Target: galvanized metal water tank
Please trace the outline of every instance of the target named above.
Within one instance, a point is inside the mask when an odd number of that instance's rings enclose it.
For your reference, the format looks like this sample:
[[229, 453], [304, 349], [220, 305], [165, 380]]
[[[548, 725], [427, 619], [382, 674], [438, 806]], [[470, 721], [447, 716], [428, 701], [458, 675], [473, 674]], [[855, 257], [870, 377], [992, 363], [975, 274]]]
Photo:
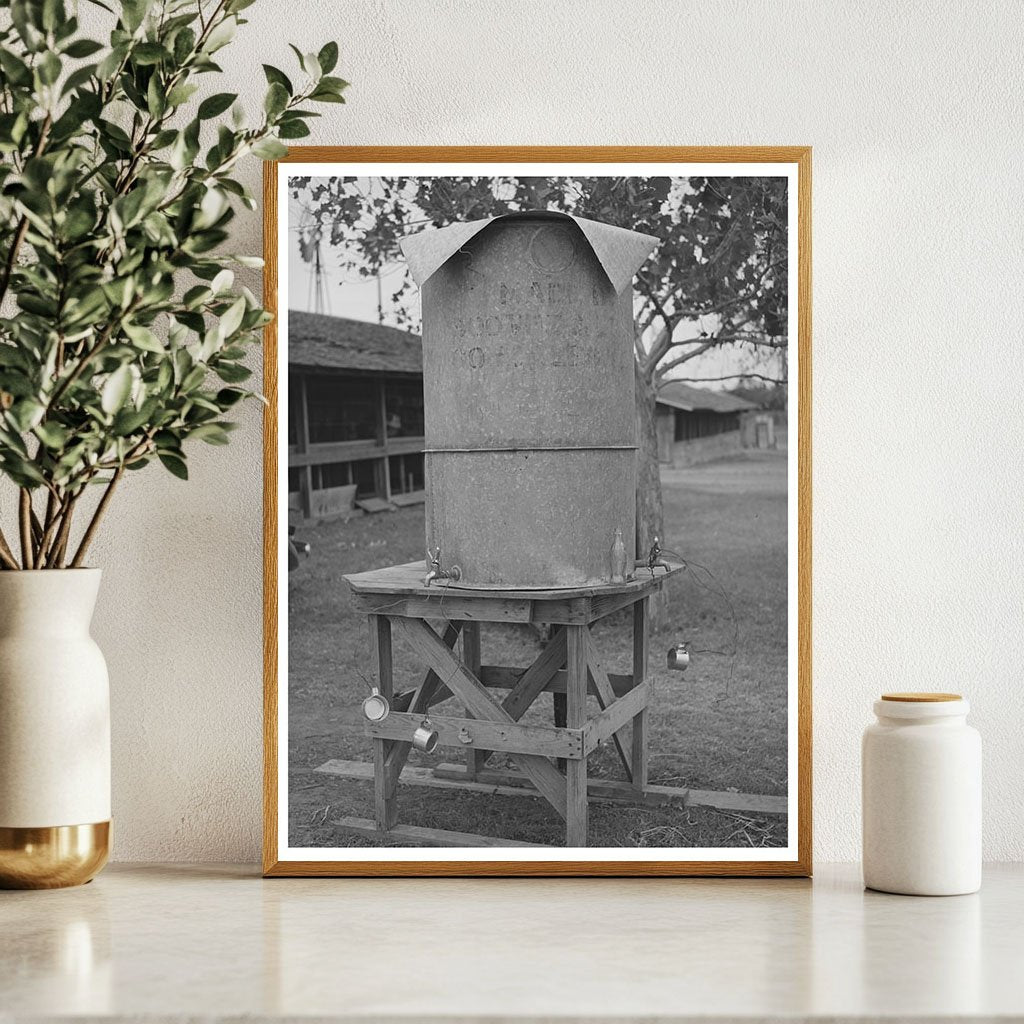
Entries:
[[632, 277], [658, 240], [616, 227], [551, 213], [523, 213], [421, 233], [403, 241], [403, 249], [422, 292], [425, 416], [426, 534], [427, 548], [440, 547], [443, 567], [460, 566], [462, 587], [550, 589], [609, 583], [612, 548], [617, 528], [627, 545], [627, 571], [633, 567], [636, 457]]

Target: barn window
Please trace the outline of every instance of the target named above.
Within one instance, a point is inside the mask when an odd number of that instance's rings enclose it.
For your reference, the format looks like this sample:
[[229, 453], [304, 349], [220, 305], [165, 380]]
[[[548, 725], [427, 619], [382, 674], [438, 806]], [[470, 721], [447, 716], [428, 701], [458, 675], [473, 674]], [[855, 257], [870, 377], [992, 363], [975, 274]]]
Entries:
[[388, 379], [385, 383], [385, 391], [387, 430], [388, 437], [422, 437], [424, 432], [423, 389], [421, 380]]
[[379, 414], [378, 383], [372, 380], [327, 374], [320, 376], [312, 376], [307, 379], [307, 396], [310, 444], [372, 440], [377, 439]]

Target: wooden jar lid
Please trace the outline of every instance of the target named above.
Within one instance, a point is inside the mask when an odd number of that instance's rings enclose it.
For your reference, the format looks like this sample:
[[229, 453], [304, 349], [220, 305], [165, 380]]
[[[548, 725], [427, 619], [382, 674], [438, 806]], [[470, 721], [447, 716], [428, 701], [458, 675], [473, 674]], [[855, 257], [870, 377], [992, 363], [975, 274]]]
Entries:
[[887, 693], [881, 695], [881, 700], [886, 701], [916, 703], [944, 702], [959, 701], [963, 699], [961, 695], [953, 693], [935, 692], [909, 692], [905, 693]]

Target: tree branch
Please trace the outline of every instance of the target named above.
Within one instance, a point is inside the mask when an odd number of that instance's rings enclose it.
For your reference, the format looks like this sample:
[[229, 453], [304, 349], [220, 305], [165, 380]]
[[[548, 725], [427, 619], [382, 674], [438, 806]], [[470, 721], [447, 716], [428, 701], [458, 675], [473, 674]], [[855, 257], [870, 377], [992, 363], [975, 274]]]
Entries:
[[32, 542], [31, 519], [32, 510], [31, 501], [31, 493], [28, 488], [20, 487], [19, 512], [20, 537], [22, 556], [22, 567], [27, 570], [34, 569], [34, 564]]
[[715, 377], [676, 377], [660, 380], [658, 388], [674, 382], [711, 382], [738, 379], [757, 379], [780, 385], [787, 385], [789, 379], [775, 378], [754, 372], [745, 372]]
[[84, 534], [71, 564], [72, 568], [80, 567], [116, 488], [124, 472], [123, 464], [118, 468], [109, 482]]

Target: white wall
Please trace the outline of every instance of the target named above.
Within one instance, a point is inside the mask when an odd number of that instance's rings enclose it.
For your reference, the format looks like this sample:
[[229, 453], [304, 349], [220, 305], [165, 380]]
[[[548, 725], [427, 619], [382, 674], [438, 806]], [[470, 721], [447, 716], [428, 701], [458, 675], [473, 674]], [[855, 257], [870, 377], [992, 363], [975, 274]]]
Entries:
[[[1024, 13], [1019, 3], [726, 3], [707, 0], [524, 2], [261, 0], [223, 62], [226, 74], [215, 88], [237, 90], [254, 105], [262, 94], [261, 61], [289, 66], [288, 40], [308, 50], [333, 37], [342, 45], [340, 73], [354, 83], [348, 106], [330, 108], [307, 141], [322, 144], [811, 144], [814, 148], [815, 850], [821, 860], [857, 858], [859, 843], [859, 735], [874, 696], [883, 689], [957, 689], [969, 696], [986, 743], [986, 856], [1024, 859], [1024, 639], [1020, 492], [1024, 469], [1020, 410], [1024, 263], [1021, 54]], [[198, 452], [189, 486], [154, 470], [132, 480], [95, 557], [107, 570], [95, 634], [108, 655], [113, 681], [116, 856], [121, 859], [257, 859], [260, 830], [261, 446], [256, 408], [232, 448]], [[237, 250], [259, 251], [259, 218], [239, 218]]]

